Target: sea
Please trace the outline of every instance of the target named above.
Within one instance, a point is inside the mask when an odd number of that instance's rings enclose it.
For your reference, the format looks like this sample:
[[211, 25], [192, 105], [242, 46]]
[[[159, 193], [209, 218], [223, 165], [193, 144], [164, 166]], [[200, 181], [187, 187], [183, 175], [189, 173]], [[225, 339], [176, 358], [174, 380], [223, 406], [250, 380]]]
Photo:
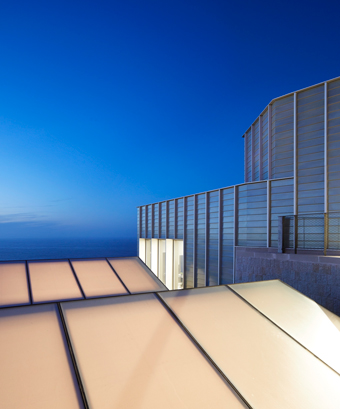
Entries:
[[0, 261], [21, 260], [34, 260], [61, 259], [109, 257], [125, 257], [137, 255], [137, 239], [131, 239], [127, 238], [121, 239], [82, 239], [70, 238], [66, 239], [0, 239]]

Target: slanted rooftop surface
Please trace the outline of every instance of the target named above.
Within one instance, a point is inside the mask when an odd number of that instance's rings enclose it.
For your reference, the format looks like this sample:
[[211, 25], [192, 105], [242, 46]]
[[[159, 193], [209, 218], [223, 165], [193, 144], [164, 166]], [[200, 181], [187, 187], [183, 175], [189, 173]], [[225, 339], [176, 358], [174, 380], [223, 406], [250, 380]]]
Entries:
[[300, 293], [278, 280], [169, 291], [138, 258], [8, 262], [0, 263], [0, 408], [93, 408], [98, 409], [145, 408], [192, 408], [335, 409], [340, 407], [340, 319]]

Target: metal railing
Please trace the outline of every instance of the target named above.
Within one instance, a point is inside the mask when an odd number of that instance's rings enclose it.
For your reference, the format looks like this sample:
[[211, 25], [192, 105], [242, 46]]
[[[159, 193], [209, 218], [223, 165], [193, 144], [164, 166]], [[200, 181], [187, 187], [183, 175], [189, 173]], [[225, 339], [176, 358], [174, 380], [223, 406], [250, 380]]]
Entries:
[[328, 249], [335, 250], [340, 250], [340, 213], [334, 213], [323, 213], [299, 215], [279, 216], [279, 230], [278, 251], [283, 253], [285, 249], [292, 249], [296, 252], [297, 249], [323, 250], [325, 255], [326, 255]]

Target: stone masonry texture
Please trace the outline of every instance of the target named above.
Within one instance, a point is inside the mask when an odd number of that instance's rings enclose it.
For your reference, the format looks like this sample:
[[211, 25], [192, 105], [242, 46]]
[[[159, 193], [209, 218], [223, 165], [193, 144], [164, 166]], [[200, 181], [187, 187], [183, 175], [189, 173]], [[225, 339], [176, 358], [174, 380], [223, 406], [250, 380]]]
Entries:
[[336, 314], [340, 316], [340, 258], [336, 257], [324, 257], [309, 255], [269, 253], [264, 249], [259, 249], [243, 248], [237, 247], [236, 254], [235, 283], [277, 279], [281, 280]]

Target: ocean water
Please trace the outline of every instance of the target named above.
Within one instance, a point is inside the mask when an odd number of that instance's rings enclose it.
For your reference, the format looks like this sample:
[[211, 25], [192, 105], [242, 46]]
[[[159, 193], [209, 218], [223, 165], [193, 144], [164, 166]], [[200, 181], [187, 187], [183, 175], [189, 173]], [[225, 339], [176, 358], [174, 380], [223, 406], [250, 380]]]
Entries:
[[79, 258], [112, 257], [125, 257], [137, 255], [137, 239], [73, 239], [16, 239], [0, 240], [0, 260], [23, 260], [46, 259]]

